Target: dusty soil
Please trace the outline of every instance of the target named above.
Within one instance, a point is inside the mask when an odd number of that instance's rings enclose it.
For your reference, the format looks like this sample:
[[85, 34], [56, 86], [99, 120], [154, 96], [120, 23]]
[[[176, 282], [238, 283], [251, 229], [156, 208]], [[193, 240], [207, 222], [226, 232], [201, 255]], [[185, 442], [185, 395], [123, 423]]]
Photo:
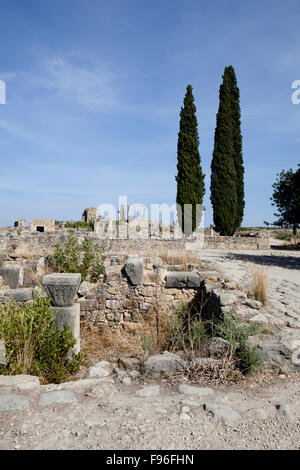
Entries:
[[[195, 449], [300, 449], [300, 375], [292, 374], [268, 375], [234, 385], [208, 386], [213, 390], [207, 395], [207, 389], [195, 395], [179, 393], [177, 380], [170, 381], [152, 380], [150, 385], [159, 385], [158, 394], [151, 394], [147, 397], [139, 395], [138, 391], [148, 384], [139, 378], [126, 385], [113, 376], [52, 386], [43, 386], [37, 390], [14, 393], [30, 398], [29, 404], [23, 410], [0, 412], [0, 449]], [[202, 257], [223, 275], [239, 283], [246, 282], [253, 266], [263, 264], [268, 273], [270, 297], [272, 301], [273, 291], [285, 280], [293, 284], [293, 309], [299, 311], [298, 295], [300, 291], [300, 252], [281, 248], [268, 251], [203, 251]], [[40, 393], [53, 390], [72, 390], [75, 398], [69, 403], [54, 403], [40, 407]], [[214, 404], [236, 413], [234, 421], [217, 417], [202, 406]], [[209, 385], [198, 383], [198, 387], [206, 387]], [[272, 302], [268, 311], [272, 313]], [[0, 395], [6, 391], [0, 389]]]
[[[142, 383], [135, 383], [128, 386], [115, 382], [115, 389], [109, 391], [109, 379], [104, 379], [104, 383], [74, 390], [76, 402], [67, 404], [58, 403], [46, 406], [37, 406], [39, 392], [30, 393], [31, 402], [27, 409], [13, 412], [0, 414], [0, 449], [140, 449], [300, 449], [300, 378], [295, 377], [276, 378], [276, 383], [272, 385], [266, 383], [249, 385], [212, 387], [213, 394], [201, 397], [179, 393], [176, 385], [160, 384], [159, 394], [147, 397], [139, 397], [136, 392], [142, 388]], [[203, 404], [213, 403], [228, 407], [239, 413], [240, 418], [233, 422], [213, 417], [211, 413], [203, 409]], [[288, 406], [291, 416], [285, 417], [275, 406], [281, 403]], [[185, 418], [180, 417], [184, 406]]]

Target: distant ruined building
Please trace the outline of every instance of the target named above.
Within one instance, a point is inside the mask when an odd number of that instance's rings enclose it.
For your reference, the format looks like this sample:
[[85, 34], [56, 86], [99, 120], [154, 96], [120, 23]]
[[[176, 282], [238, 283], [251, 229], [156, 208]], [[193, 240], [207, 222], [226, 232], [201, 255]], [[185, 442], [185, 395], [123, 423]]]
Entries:
[[100, 218], [100, 212], [97, 208], [91, 207], [87, 207], [83, 212], [82, 217], [82, 221], [89, 223], [89, 221], [96, 222], [96, 220]]

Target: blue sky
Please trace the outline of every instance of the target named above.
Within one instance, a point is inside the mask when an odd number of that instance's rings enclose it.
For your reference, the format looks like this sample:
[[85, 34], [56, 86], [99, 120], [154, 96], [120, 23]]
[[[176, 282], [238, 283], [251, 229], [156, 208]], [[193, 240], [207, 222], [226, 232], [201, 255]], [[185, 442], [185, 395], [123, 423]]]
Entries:
[[236, 71], [241, 97], [242, 124], [246, 199], [244, 225], [262, 225], [264, 220], [272, 221], [274, 210], [269, 200], [276, 175], [281, 169], [296, 168], [299, 161], [300, 133], [300, 106], [292, 103], [292, 81], [300, 79], [300, 4], [299, 0], [271, 1], [197, 0], [13, 0], [1, 0], [0, 79], [5, 81], [7, 89], [6, 104], [0, 106], [0, 153], [1, 157], [0, 190], [1, 204], [0, 225], [10, 225], [21, 216], [25, 218], [49, 217], [61, 220], [79, 220], [84, 207], [107, 203], [117, 204], [119, 195], [127, 195], [129, 203], [174, 203], [176, 196], [177, 137], [179, 124], [179, 114], [187, 84], [193, 85], [197, 113], [202, 165], [206, 174], [205, 225], [212, 223], [212, 211], [209, 198], [210, 170], [219, 90], [224, 66], [232, 64]]

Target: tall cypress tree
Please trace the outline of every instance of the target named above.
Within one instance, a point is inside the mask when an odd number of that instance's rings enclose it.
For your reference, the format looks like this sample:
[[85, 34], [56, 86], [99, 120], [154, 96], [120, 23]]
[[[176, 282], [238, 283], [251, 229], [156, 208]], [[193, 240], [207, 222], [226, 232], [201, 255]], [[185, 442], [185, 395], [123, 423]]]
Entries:
[[231, 106], [232, 112], [232, 129], [233, 155], [236, 174], [237, 205], [236, 210], [235, 228], [238, 229], [241, 225], [243, 219], [245, 203], [244, 198], [244, 170], [242, 148], [241, 121], [240, 102], [239, 103], [240, 95], [234, 68], [231, 65], [226, 69], [230, 79]]
[[213, 208], [213, 218], [216, 231], [223, 235], [233, 235], [236, 228], [237, 198], [237, 189], [236, 182], [237, 178], [234, 160], [233, 133], [232, 106], [231, 108], [231, 78], [227, 67], [226, 66], [223, 77], [223, 82], [220, 87], [219, 96], [219, 107], [217, 115], [215, 132], [213, 156], [211, 166], [211, 201]]
[[[196, 204], [203, 204], [203, 197], [205, 192], [204, 179], [204, 175], [202, 171], [199, 149], [199, 141], [197, 125], [196, 108], [194, 104], [194, 98], [191, 85], [187, 85], [186, 92], [184, 99], [184, 103], [180, 113], [180, 128], [178, 136], [177, 155], [178, 159], [177, 168], [178, 172], [176, 177], [177, 185], [177, 196], [176, 200], [177, 204], [181, 206], [182, 212], [182, 228], [188, 236], [191, 231], [195, 231], [199, 221], [196, 212]], [[188, 213], [184, 214], [184, 204], [192, 204], [192, 221]], [[185, 220], [192, 230], [185, 230], [186, 226]]]

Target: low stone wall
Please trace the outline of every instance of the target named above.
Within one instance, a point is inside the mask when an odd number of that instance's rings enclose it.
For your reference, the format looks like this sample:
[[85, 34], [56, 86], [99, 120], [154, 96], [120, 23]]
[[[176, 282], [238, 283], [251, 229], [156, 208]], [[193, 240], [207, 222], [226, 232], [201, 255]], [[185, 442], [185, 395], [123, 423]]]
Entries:
[[204, 248], [228, 249], [247, 250], [254, 249], [270, 249], [270, 241], [269, 237], [257, 237], [259, 236], [240, 237], [236, 236], [232, 237], [226, 236], [205, 236], [204, 241]]
[[134, 331], [139, 324], [144, 321], [146, 316], [154, 312], [155, 307], [159, 309], [159, 314], [162, 315], [174, 309], [181, 301], [190, 300], [195, 296], [196, 288], [171, 288], [167, 287], [164, 279], [168, 270], [148, 264], [146, 259], [146, 264], [143, 277], [143, 283], [136, 285], [132, 285], [126, 275], [122, 264], [114, 264], [120, 262], [112, 259], [111, 266], [107, 267], [103, 282], [94, 287], [88, 283], [83, 283], [79, 292], [79, 298], [81, 317], [90, 322], [98, 325], [100, 328], [105, 325], [117, 328], [121, 326], [130, 331]]
[[[135, 254], [141, 256], [145, 256], [153, 254], [158, 255], [177, 256], [182, 255], [184, 251], [188, 251], [200, 253], [201, 249], [233, 249], [244, 250], [266, 249], [270, 248], [269, 238], [265, 237], [235, 237], [205, 236], [203, 240], [189, 240], [181, 239], [177, 240], [159, 239], [103, 239], [93, 232], [90, 232], [84, 229], [79, 229], [74, 232], [78, 238], [79, 242], [83, 241], [84, 237], [92, 238], [103, 244], [107, 253], [114, 253]], [[0, 232], [0, 254], [7, 254], [17, 256], [27, 255], [44, 256], [53, 252], [54, 245], [66, 242], [69, 230], [61, 230], [50, 233], [39, 233], [23, 232], [19, 234], [16, 229], [8, 232]]]

